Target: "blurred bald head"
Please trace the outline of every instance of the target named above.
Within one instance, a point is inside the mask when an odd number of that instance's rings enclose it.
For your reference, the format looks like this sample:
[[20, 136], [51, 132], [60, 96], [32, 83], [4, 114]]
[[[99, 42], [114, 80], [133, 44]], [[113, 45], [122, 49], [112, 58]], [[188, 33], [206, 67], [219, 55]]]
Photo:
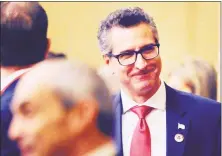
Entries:
[[[48, 60], [38, 64], [29, 73], [25, 75], [18, 87], [22, 90], [24, 90], [28, 87], [33, 87], [33, 90], [37, 89], [43, 86], [43, 88], [49, 88], [55, 93], [60, 95], [58, 96], [65, 96], [63, 98], [69, 99], [73, 105], [73, 100], [77, 101], [91, 97], [95, 97], [102, 106], [103, 104], [103, 109], [110, 111], [112, 106], [109, 102], [110, 97], [109, 96], [110, 94], [103, 80], [98, 76], [97, 71], [82, 63], [78, 62], [71, 62], [63, 60], [56, 59], [54, 60]], [[74, 106], [69, 106], [72, 107]]]
[[[88, 133], [90, 134], [97, 130], [102, 134], [106, 136], [111, 136], [113, 120], [112, 106], [109, 92], [103, 80], [98, 76], [96, 71], [83, 64], [77, 62], [73, 63], [59, 59], [48, 60], [38, 64], [28, 73], [21, 79], [17, 87], [12, 105], [13, 118], [9, 133], [10, 138], [18, 141], [19, 146], [23, 149], [33, 147], [38, 155], [52, 155], [55, 153], [59, 153], [66, 155], [67, 149], [74, 149], [73, 145], [80, 140], [87, 140], [87, 138], [82, 138], [83, 134]], [[34, 127], [28, 129], [17, 123], [25, 123], [28, 127]], [[96, 126], [96, 130], [92, 128]], [[61, 135], [54, 135], [56, 134], [63, 134]], [[43, 153], [47, 151], [49, 153]]]
[[47, 35], [48, 21], [47, 16], [45, 11], [38, 2], [1, 2], [1, 61], [1, 65], [6, 66], [24, 66], [36, 63], [44, 59], [45, 55], [48, 45]]

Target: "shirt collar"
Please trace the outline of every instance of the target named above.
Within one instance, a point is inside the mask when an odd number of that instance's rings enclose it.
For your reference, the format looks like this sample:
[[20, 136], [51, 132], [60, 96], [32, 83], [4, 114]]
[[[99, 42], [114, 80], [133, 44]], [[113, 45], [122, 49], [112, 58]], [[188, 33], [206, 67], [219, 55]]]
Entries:
[[134, 101], [121, 89], [121, 96], [123, 107], [123, 113], [125, 113], [133, 107], [137, 105], [144, 105], [157, 109], [161, 110], [165, 110], [166, 108], [166, 89], [165, 85], [163, 81], [161, 81], [161, 84], [158, 90], [157, 91], [152, 97], [142, 104], [139, 104]]
[[17, 78], [32, 68], [29, 68], [31, 67], [27, 68], [26, 68], [18, 70], [14, 72], [6, 77], [1, 79], [1, 91], [2, 91], [9, 85], [14, 81], [17, 79], [15, 78]]

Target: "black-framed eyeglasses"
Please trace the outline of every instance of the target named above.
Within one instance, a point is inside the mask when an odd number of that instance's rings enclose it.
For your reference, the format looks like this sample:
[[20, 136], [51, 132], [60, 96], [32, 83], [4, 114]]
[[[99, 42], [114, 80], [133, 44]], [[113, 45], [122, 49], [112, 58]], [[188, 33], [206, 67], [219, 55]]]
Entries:
[[117, 55], [112, 54], [111, 52], [107, 54], [105, 54], [109, 57], [113, 57], [117, 59], [120, 65], [121, 65], [125, 66], [130, 65], [135, 63], [137, 59], [137, 55], [140, 54], [141, 54], [142, 58], [146, 60], [148, 60], [153, 59], [159, 55], [159, 48], [160, 44], [158, 43], [156, 44], [149, 44], [143, 47], [138, 51], [130, 50], [125, 51]]

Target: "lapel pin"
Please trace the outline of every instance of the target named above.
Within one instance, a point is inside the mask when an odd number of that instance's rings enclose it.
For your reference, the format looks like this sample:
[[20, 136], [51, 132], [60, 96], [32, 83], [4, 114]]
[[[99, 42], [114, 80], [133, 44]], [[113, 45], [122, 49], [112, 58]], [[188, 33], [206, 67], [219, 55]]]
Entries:
[[182, 142], [184, 140], [184, 136], [181, 134], [176, 134], [174, 138], [176, 142]]
[[180, 129], [184, 130], [185, 129], [185, 125], [183, 124], [178, 123], [178, 129]]

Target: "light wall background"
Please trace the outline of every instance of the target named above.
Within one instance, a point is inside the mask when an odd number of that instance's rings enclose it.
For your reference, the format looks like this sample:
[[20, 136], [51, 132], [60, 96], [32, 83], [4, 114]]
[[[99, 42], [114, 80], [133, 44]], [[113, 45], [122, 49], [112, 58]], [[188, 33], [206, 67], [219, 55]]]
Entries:
[[167, 78], [168, 72], [174, 68], [176, 64], [186, 57], [188, 56], [201, 58], [213, 64], [220, 75], [219, 71], [220, 39], [220, 2], [40, 2], [45, 9], [48, 15], [49, 21], [49, 27], [48, 36], [51, 40], [51, 50], [57, 52], [62, 52], [66, 54], [70, 60], [77, 59], [82, 61], [96, 68], [102, 65], [103, 63], [98, 46], [97, 37], [97, 32], [100, 21], [106, 17], [110, 12], [123, 7], [136, 6], [142, 7], [146, 12], [153, 16], [159, 30], [160, 42], [161, 45], [160, 52], [163, 62], [163, 68], [162, 77]]

